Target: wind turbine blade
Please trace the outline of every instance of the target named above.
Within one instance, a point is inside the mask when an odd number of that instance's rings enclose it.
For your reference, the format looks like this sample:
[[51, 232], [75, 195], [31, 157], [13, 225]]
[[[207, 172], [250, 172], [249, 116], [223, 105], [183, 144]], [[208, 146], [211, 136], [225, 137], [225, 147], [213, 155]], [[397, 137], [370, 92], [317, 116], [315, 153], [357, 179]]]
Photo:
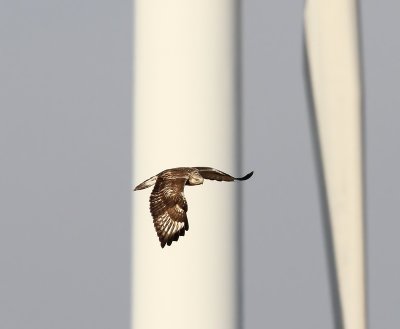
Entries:
[[308, 0], [305, 9], [305, 31], [309, 70], [319, 138], [330, 219], [340, 302], [343, 325], [344, 329], [366, 329], [365, 300], [364, 247], [363, 213], [362, 150], [361, 89], [358, 37], [357, 1], [345, 0]]
[[[134, 177], [148, 177], [169, 168], [202, 164], [217, 168], [224, 168], [227, 172], [238, 173], [239, 150], [236, 145], [237, 127], [237, 35], [237, 1], [194, 0], [135, 0], [134, 29], [133, 157], [132, 161]], [[237, 184], [215, 184], [185, 188], [185, 195], [189, 205], [188, 216], [190, 228], [178, 242], [161, 249], [153, 224], [148, 203], [150, 188], [139, 193], [132, 193], [132, 327], [136, 329], [159, 328], [190, 329], [225, 329], [238, 327], [239, 310], [238, 295], [238, 227]]]

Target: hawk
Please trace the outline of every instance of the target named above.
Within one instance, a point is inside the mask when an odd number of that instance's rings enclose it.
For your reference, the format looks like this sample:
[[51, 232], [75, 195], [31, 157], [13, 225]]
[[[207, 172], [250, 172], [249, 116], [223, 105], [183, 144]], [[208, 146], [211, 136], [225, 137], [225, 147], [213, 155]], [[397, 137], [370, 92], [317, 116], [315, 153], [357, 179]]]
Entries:
[[204, 179], [222, 181], [247, 180], [253, 175], [253, 171], [242, 177], [237, 178], [216, 169], [208, 167], [181, 167], [179, 168], [167, 169], [138, 185], [134, 190], [141, 190], [149, 187], [155, 185], [150, 196], [150, 211], [153, 218], [153, 223], [163, 249], [167, 243], [169, 247], [173, 241], [178, 241], [179, 237], [185, 235], [185, 231], [188, 231], [189, 227], [187, 216], [188, 206], [184, 194], [184, 189], [185, 185], [193, 186], [203, 184]]

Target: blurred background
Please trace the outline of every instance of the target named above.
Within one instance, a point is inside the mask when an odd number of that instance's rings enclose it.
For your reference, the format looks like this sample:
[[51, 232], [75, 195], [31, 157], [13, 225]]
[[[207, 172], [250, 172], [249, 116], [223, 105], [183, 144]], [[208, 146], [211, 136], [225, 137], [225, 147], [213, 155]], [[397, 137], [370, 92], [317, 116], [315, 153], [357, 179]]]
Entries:
[[[2, 0], [0, 7], [0, 327], [9, 329], [32, 328], [129, 328], [130, 300], [130, 192], [135, 180], [131, 175], [132, 4], [125, 0], [35, 0]], [[303, 42], [303, 2], [250, 0], [242, 2], [242, 32], [243, 172], [255, 170], [253, 183], [243, 185], [243, 322], [245, 328], [334, 328], [328, 256], [326, 248], [325, 226], [312, 120], [307, 97]], [[360, 2], [365, 102], [367, 253], [369, 309], [370, 328], [389, 329], [400, 327], [400, 315], [397, 311], [400, 300], [400, 258], [395, 256], [400, 247], [399, 139], [400, 107], [400, 40], [398, 36], [400, 3], [386, 0], [380, 1], [365, 0]]]

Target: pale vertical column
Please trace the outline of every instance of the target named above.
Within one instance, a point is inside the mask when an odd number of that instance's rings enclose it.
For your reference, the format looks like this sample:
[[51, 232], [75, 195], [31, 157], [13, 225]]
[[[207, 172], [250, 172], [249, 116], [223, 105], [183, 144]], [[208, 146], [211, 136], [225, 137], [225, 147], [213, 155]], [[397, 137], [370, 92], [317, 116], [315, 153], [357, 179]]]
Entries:
[[[182, 166], [211, 166], [233, 174], [242, 174], [237, 172], [236, 124], [236, 78], [236, 2], [232, 0], [136, 0], [134, 14], [134, 47], [133, 186], [165, 169]], [[148, 201], [151, 189], [133, 193], [132, 256], [132, 328], [137, 329], [173, 328], [210, 329], [235, 328], [237, 314], [236, 231], [237, 227], [236, 184], [205, 181], [204, 185], [184, 188], [188, 204], [189, 232], [169, 247], [161, 248], [151, 218]]]
[[366, 329], [365, 305], [364, 252], [362, 177], [361, 101], [360, 62], [359, 64], [357, 4], [355, 0], [307, 0], [305, 16], [306, 41], [313, 96], [316, 113], [328, 200], [332, 231], [341, 307], [344, 329]]

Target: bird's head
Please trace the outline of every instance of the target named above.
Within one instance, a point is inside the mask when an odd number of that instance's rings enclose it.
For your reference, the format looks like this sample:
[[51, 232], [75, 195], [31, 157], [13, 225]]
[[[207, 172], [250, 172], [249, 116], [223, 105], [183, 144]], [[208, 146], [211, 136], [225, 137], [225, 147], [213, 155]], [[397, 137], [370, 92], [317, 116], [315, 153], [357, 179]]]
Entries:
[[203, 184], [204, 179], [200, 174], [198, 171], [194, 171], [189, 174], [189, 178], [187, 182], [187, 185], [198, 185]]

